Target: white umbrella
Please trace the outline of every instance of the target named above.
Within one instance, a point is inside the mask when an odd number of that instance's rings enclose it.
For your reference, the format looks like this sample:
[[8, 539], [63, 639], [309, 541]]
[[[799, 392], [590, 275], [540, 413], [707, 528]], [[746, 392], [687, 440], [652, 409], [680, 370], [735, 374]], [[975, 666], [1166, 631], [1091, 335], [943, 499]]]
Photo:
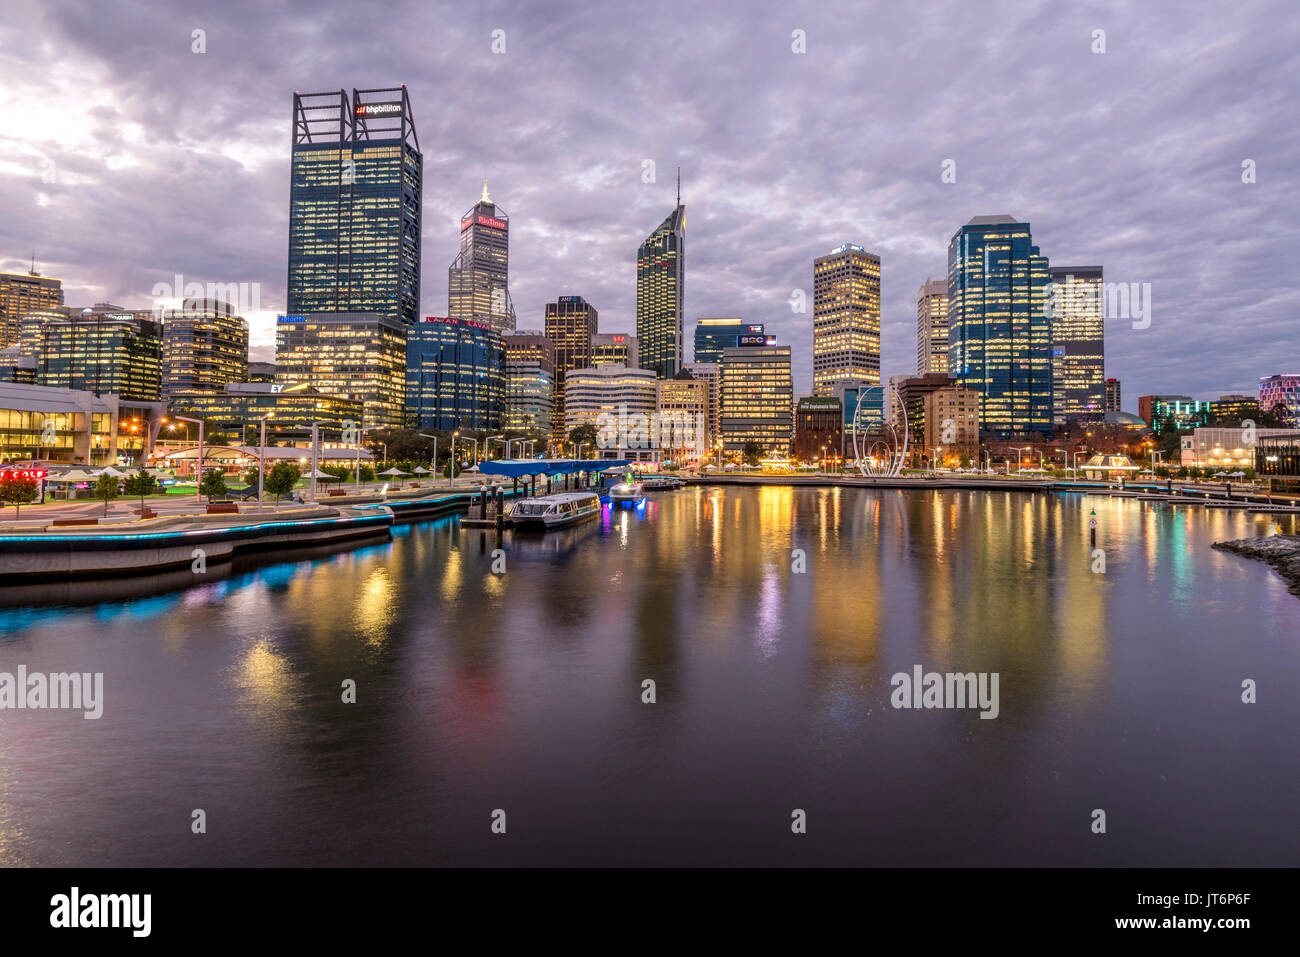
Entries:
[[421, 466], [419, 466], [413, 470], [413, 474], [424, 475], [431, 474], [430, 470], [425, 468]]
[[126, 473], [122, 472], [111, 466], [108, 466], [99, 471], [98, 475], [108, 475], [117, 478], [125, 477]]
[[1236, 472], [1230, 473], [1229, 477], [1236, 478], [1243, 478], [1247, 475], [1242, 471], [1234, 471]]
[[1211, 477], [1227, 477], [1227, 473], [1220, 471], [1216, 473]]
[[400, 476], [410, 474], [391, 466], [390, 469], [380, 472], [379, 475], [390, 476]]
[[319, 480], [337, 480], [338, 476], [326, 473], [319, 469], [317, 469], [312, 472], [306, 473], [305, 478], [315, 478]]
[[50, 481], [65, 482], [81, 482], [93, 480], [97, 476], [82, 469], [74, 469], [57, 476], [50, 476]]

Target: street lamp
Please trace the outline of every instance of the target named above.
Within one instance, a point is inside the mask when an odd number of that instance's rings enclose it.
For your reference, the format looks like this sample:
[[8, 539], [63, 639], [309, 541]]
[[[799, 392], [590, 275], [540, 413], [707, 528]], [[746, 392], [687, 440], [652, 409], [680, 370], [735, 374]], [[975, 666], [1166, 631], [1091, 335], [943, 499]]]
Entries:
[[449, 465], [449, 485], [454, 486], [457, 471], [456, 446], [456, 440], [459, 436], [459, 430], [454, 430], [452, 435], [451, 454]]
[[319, 426], [331, 424], [327, 421], [316, 421], [311, 423], [312, 437], [312, 472], [311, 477], [310, 492], [313, 503], [315, 503], [317, 487], [317, 477], [319, 458]]
[[264, 486], [265, 470], [264, 463], [265, 437], [266, 423], [273, 413], [269, 412], [260, 418], [259, 433], [258, 474], [258, 511], [263, 510]]
[[203, 445], [204, 425], [203, 420], [178, 415], [176, 418], [181, 421], [192, 422], [198, 424], [198, 443], [196, 473], [196, 501], [202, 503], [201, 483], [202, 479]]

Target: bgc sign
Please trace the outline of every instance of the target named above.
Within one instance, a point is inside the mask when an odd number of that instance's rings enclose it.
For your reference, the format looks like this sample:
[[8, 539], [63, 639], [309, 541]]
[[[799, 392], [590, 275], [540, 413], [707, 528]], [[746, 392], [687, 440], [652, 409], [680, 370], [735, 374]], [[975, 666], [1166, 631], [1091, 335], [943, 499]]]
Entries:
[[737, 337], [737, 346], [776, 346], [776, 336], [758, 335], [741, 335]]

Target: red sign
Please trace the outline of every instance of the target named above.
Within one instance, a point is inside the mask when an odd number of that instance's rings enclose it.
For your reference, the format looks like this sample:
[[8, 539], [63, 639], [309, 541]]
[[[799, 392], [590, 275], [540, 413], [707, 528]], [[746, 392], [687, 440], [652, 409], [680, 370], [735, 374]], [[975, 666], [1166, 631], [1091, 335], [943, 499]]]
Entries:
[[44, 481], [48, 474], [48, 471], [43, 469], [0, 469], [0, 481], [14, 479], [38, 481]]
[[612, 337], [612, 341], [615, 343], [621, 343], [625, 342], [625, 336], [620, 334], [614, 334]]
[[473, 218], [469, 217], [462, 220], [460, 226], [460, 228], [462, 231], [469, 227], [473, 222]]
[[506, 229], [506, 223], [502, 221], [481, 215], [477, 217], [478, 224], [500, 229]]

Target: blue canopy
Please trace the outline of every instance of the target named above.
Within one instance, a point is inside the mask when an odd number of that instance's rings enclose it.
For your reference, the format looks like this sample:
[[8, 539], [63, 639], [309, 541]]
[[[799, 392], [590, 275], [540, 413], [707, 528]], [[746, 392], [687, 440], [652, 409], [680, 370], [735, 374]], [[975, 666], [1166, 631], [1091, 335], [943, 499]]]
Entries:
[[582, 472], [600, 472], [608, 470], [624, 468], [630, 464], [630, 460], [521, 459], [523, 460], [491, 460], [478, 462], [477, 466], [480, 473], [486, 476], [512, 478], [536, 475], [564, 475]]

